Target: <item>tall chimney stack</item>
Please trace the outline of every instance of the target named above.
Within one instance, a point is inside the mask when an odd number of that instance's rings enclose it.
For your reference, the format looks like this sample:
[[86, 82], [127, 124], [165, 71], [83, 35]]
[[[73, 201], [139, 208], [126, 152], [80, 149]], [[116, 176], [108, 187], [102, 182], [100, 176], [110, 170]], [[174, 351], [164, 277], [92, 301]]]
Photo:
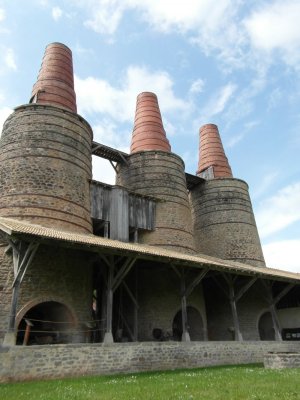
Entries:
[[171, 147], [167, 138], [163, 125], [157, 97], [154, 93], [148, 92], [142, 92], [137, 98], [136, 110], [134, 126], [131, 145], [131, 153], [147, 150], [159, 150], [169, 152], [171, 151]]
[[42, 63], [37, 80], [33, 87], [30, 103], [47, 104], [65, 108], [75, 113], [77, 112], [76, 99], [74, 88], [73, 69], [72, 54], [70, 49], [62, 43], [51, 43], [46, 48]]
[[[218, 128], [215, 124], [206, 124], [200, 128], [200, 133], [199, 158], [198, 169], [196, 173], [198, 176], [205, 177], [209, 175], [210, 178], [231, 178], [233, 177], [231, 169], [223, 147]], [[207, 173], [210, 168], [211, 173], [207, 175]]]
[[131, 153], [126, 163], [118, 164], [117, 184], [142, 195], [151, 195], [158, 200], [156, 204], [155, 231], [141, 230], [138, 235], [140, 243], [157, 246], [192, 254], [195, 252], [192, 228], [191, 212], [188, 197], [183, 160], [177, 155], [171, 152], [171, 148], [164, 129], [156, 95], [148, 92], [142, 92], [137, 98], [136, 113], [131, 146]]

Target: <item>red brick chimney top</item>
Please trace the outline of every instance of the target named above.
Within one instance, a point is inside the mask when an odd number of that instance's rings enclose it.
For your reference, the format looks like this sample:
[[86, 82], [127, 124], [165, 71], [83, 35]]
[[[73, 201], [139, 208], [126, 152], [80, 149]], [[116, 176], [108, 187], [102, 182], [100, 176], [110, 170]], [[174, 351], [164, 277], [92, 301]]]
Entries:
[[33, 87], [32, 94], [30, 102], [41, 104], [51, 104], [57, 106], [63, 107], [75, 113], [77, 112], [76, 99], [74, 88], [73, 68], [72, 55], [71, 51], [68, 47], [61, 43], [51, 43], [46, 48], [41, 67], [37, 80]]
[[149, 92], [143, 92], [138, 95], [137, 100], [135, 118], [131, 144], [131, 153], [147, 150], [158, 150], [170, 152], [171, 148], [164, 129], [156, 94]]
[[214, 178], [231, 178], [233, 177], [230, 165], [229, 165], [227, 157], [226, 157], [217, 126], [213, 124], [206, 124], [200, 128], [200, 135], [199, 158], [198, 169], [196, 173], [198, 176], [210, 167], [213, 167], [213, 174]]

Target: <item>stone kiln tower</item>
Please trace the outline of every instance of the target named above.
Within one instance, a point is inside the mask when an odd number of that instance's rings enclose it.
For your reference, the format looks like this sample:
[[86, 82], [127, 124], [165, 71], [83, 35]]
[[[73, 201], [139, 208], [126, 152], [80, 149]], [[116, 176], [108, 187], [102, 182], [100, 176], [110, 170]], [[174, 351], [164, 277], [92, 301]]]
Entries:
[[2, 168], [0, 179], [1, 190], [0, 195], [1, 207], [0, 216], [22, 219], [50, 227], [63, 228], [71, 231], [82, 232], [92, 232], [89, 191], [89, 182], [92, 177], [91, 154], [92, 131], [88, 123], [77, 114], [73, 78], [72, 53], [65, 45], [58, 43], [53, 43], [47, 46], [37, 82], [34, 86], [30, 103], [16, 108], [14, 112], [7, 120], [4, 126], [0, 146], [0, 160]]
[[[38, 78], [33, 88], [30, 103], [17, 107], [5, 122], [0, 143], [0, 161], [1, 165], [0, 184], [0, 216], [28, 222], [57, 230], [69, 231], [73, 233], [92, 233], [90, 194], [90, 181], [92, 177], [91, 154], [92, 131], [88, 123], [77, 114], [73, 78], [72, 53], [64, 44], [53, 43], [47, 46]], [[89, 320], [91, 316], [92, 288], [92, 271], [88, 257], [84, 252], [60, 247], [54, 248], [40, 244], [38, 250], [21, 286], [14, 283], [14, 290], [12, 296], [9, 289], [13, 281], [10, 255], [5, 252], [7, 242], [0, 246], [0, 259], [1, 267], [0, 284], [9, 290], [1, 306], [0, 317], [1, 323], [0, 330], [5, 331], [8, 315], [10, 314], [9, 332], [15, 333], [15, 328], [19, 326], [19, 332], [24, 332], [25, 326], [24, 318], [51, 319], [57, 323], [64, 321], [66, 332], [72, 330], [74, 339], [80, 335], [78, 320]], [[20, 255], [23, 246], [22, 242], [17, 242], [13, 245], [19, 248]], [[58, 329], [59, 325], [51, 324], [50, 330]], [[43, 329], [36, 322], [35, 329]], [[16, 341], [21, 342], [23, 337], [18, 337]], [[15, 316], [16, 306], [19, 311]]]
[[194, 226], [195, 241], [197, 252], [203, 253], [220, 258], [241, 262], [260, 267], [265, 267], [264, 259], [256, 225], [247, 183], [239, 179], [233, 178], [231, 169], [224, 151], [217, 126], [213, 124], [208, 124], [201, 127], [200, 132], [199, 162], [197, 175], [206, 179], [194, 188], [190, 193]]
[[127, 164], [118, 165], [117, 184], [143, 195], [151, 195], [157, 199], [155, 231], [149, 232], [144, 231], [139, 234], [139, 242], [171, 249], [187, 253], [194, 253], [194, 242], [192, 231], [191, 211], [188, 198], [183, 161], [179, 156], [171, 152], [171, 148], [165, 133], [156, 95], [149, 92], [143, 92], [137, 97], [136, 113], [131, 145], [131, 153]]

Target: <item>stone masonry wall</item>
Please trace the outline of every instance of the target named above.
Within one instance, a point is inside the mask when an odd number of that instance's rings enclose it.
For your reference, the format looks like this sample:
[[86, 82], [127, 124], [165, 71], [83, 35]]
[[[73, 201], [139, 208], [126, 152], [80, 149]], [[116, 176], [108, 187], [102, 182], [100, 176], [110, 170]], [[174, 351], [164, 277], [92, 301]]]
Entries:
[[247, 184], [243, 181], [236, 179], [222, 178], [207, 181], [193, 188], [190, 193], [195, 236], [195, 245], [198, 252], [220, 258], [237, 261], [260, 267], [265, 267], [264, 259], [253, 212]]
[[1, 165], [0, 176], [0, 216], [23, 219], [52, 228], [60, 228], [80, 232], [92, 232], [90, 209], [90, 181], [92, 177], [91, 152], [92, 131], [89, 125], [78, 115], [56, 107], [33, 104], [18, 107], [5, 122], [0, 143], [0, 161]]
[[[140, 341], [153, 340], [152, 332], [154, 328], [161, 328], [165, 334], [168, 333], [172, 335], [172, 328], [173, 320], [177, 312], [181, 310], [180, 279], [171, 268], [155, 266], [152, 268], [145, 268], [141, 265], [138, 271], [138, 301], [139, 305], [138, 318], [139, 333], [138, 337]], [[206, 337], [206, 316], [205, 303], [202, 290], [202, 286], [200, 283], [194, 290], [187, 300], [187, 306], [193, 307], [201, 314], [202, 324], [202, 334], [201, 341]]]
[[[229, 300], [217, 285], [209, 284], [204, 282], [204, 293], [207, 311], [208, 340], [233, 340], [233, 324], [232, 313]], [[266, 301], [263, 296], [263, 288], [260, 282], [257, 282], [247, 291], [237, 303], [237, 308], [240, 330], [244, 340], [259, 340], [258, 321], [263, 312], [267, 310], [268, 306]], [[226, 282], [222, 281], [225, 287], [226, 289]]]
[[[87, 254], [83, 252], [53, 246], [40, 246], [32, 264], [28, 269], [21, 285], [17, 310], [17, 325], [28, 310], [38, 304], [45, 302], [52, 301], [61, 303], [67, 307], [73, 315], [75, 322], [91, 320], [92, 302], [92, 268]], [[0, 277], [0, 285], [4, 285], [1, 293], [0, 322], [0, 334], [2, 339], [7, 329], [10, 310], [11, 297], [12, 293], [11, 286], [13, 278], [12, 255], [7, 255], [3, 254], [3, 248], [1, 248], [3, 261], [1, 264]], [[79, 325], [73, 328], [80, 332], [83, 328]], [[78, 331], [79, 337], [85, 336]]]
[[97, 344], [80, 344], [41, 346], [28, 346], [0, 347], [0, 382], [19, 381], [41, 379], [51, 379], [122, 373], [136, 373], [136, 372], [212, 366], [253, 363], [262, 363], [265, 354], [271, 351], [276, 352], [300, 352], [300, 342], [275, 342], [190, 342], [186, 343], [174, 342], [156, 342], [101, 345]]
[[172, 153], [161, 151], [145, 151], [137, 153], [131, 154], [128, 160], [128, 164], [118, 164], [117, 184], [125, 187], [130, 190], [143, 195], [153, 196], [159, 200], [156, 205], [155, 231], [143, 231], [139, 232], [139, 242], [151, 245], [160, 246], [181, 252], [188, 253], [194, 253], [194, 241], [192, 227], [192, 221], [190, 205], [188, 198], [184, 168], [184, 164], [180, 157]]
[[264, 366], [267, 368], [275, 369], [288, 368], [299, 368], [300, 366], [300, 353], [293, 353], [285, 352], [287, 353], [282, 353], [278, 352], [280, 353], [271, 353], [265, 354], [264, 359]]

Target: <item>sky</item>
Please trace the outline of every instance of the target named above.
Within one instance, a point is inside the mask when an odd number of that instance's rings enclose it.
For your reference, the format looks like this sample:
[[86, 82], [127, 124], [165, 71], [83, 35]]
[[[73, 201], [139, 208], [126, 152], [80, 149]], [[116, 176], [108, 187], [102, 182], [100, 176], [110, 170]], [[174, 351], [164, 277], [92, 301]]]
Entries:
[[[29, 102], [32, 87], [36, 80], [46, 45], [53, 42], [62, 42], [72, 49], [78, 112], [92, 125], [95, 141], [128, 152], [134, 119], [136, 96], [143, 91], [150, 91], [157, 94], [165, 129], [173, 151], [183, 158], [187, 172], [195, 174], [198, 161], [199, 127], [207, 123], [217, 124], [234, 177], [245, 180], [248, 184], [267, 266], [291, 271], [300, 272], [300, 30], [300, 0], [183, 0], [25, 0], [0, 0], [0, 127], [14, 107]], [[114, 171], [106, 160], [95, 159], [94, 164], [94, 179], [114, 184]]]

